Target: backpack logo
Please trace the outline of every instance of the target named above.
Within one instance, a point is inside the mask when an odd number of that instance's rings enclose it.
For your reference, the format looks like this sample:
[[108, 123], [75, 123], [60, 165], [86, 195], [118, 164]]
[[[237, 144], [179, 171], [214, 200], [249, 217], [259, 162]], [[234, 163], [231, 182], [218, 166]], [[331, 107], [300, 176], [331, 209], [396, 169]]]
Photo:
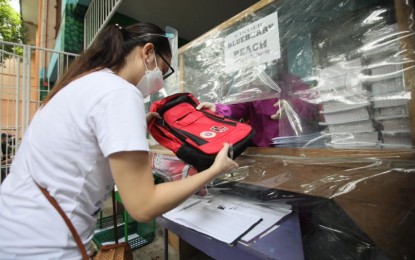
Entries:
[[216, 133], [209, 131], [204, 131], [200, 133], [200, 136], [204, 138], [212, 138], [216, 136]]
[[224, 126], [214, 126], [209, 129], [215, 132], [224, 132], [228, 130], [228, 128]]

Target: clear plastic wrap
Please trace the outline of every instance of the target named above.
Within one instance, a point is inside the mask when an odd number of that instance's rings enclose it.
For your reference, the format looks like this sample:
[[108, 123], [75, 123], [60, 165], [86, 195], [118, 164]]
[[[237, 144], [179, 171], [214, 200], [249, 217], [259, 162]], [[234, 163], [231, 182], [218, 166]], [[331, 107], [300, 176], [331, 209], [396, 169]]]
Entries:
[[[277, 1], [262, 1], [179, 49], [178, 91], [191, 92], [202, 102], [215, 102], [217, 111], [231, 116], [236, 114], [248, 123], [256, 122], [259, 138], [269, 138], [263, 142], [259, 141], [236, 159], [240, 168], [213, 181], [209, 187], [208, 192], [229, 192], [262, 200], [285, 200], [299, 212], [305, 259], [415, 259], [415, 250], [412, 244], [415, 239], [415, 158], [414, 141], [415, 41], [414, 22], [415, 18], [413, 2], [402, 0], [389, 1], [371, 0], [289, 0]], [[179, 172], [175, 178], [182, 178]]]
[[[241, 168], [225, 174], [200, 191], [199, 195], [213, 194], [224, 192], [262, 201], [286, 202], [300, 215], [304, 259], [414, 259], [415, 251], [412, 244], [415, 237], [415, 229], [413, 225], [415, 219], [413, 206], [415, 202], [415, 152], [410, 150], [395, 152], [371, 152], [363, 149], [360, 154], [328, 151], [322, 153], [316, 149], [296, 149], [283, 155], [274, 155], [273, 148], [251, 148], [236, 159]], [[170, 154], [154, 154], [153, 159], [154, 173], [167, 181], [174, 181], [196, 173], [194, 169]]]
[[[414, 37], [412, 5], [403, 0], [389, 1], [330, 1], [326, 0], [310, 1], [266, 1], [235, 17], [188, 44], [179, 50], [180, 76], [180, 91], [191, 92], [201, 101], [230, 105], [228, 114], [250, 122], [256, 117], [255, 127], [272, 129], [272, 133], [263, 136], [267, 141], [252, 144], [258, 146], [356, 148], [412, 148], [412, 142], [409, 107], [413, 107], [411, 99], [415, 83]], [[249, 110], [248, 106], [262, 106], [264, 111], [253, 115], [248, 112], [232, 112], [239, 109]], [[268, 119], [275, 114], [273, 121]]]

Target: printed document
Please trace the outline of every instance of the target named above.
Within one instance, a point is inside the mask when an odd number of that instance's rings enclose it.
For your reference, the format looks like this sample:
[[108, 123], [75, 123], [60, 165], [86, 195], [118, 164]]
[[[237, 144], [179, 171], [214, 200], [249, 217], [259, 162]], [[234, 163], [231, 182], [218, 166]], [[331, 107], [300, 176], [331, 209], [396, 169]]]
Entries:
[[285, 204], [279, 207], [274, 203], [270, 206], [248, 200], [242, 197], [225, 194], [216, 194], [207, 198], [202, 198], [195, 196], [191, 197], [179, 206], [163, 215], [165, 218], [229, 244], [233, 244], [240, 239], [245, 242], [248, 242], [259, 236], [275, 225], [282, 218], [292, 212], [289, 206]]

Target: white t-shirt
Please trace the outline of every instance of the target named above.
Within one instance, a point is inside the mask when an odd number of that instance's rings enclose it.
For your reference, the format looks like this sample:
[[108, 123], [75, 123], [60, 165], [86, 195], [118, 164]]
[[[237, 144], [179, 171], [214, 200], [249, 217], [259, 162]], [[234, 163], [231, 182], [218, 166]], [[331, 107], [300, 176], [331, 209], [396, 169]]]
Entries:
[[121, 151], [148, 151], [147, 134], [143, 96], [135, 86], [114, 74], [110, 70], [107, 69], [89, 74], [74, 81], [57, 93], [48, 104], [37, 112], [27, 130], [13, 162], [10, 173], [0, 187], [0, 259], [80, 259], [80, 252], [71, 233], [59, 214], [50, 204], [35, 184], [34, 179], [43, 187], [47, 188], [50, 193], [59, 203], [76, 228], [86, 247], [92, 239], [96, 221], [96, 217], [113, 186], [113, 179], [109, 169], [108, 155]]

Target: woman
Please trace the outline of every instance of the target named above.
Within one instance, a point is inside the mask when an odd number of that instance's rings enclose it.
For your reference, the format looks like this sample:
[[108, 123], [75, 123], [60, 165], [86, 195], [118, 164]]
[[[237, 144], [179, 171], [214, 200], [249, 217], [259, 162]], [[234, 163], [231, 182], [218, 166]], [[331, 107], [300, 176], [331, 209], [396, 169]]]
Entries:
[[[0, 188], [0, 259], [80, 259], [80, 252], [68, 228], [58, 213], [40, 191], [36, 184], [47, 189], [57, 201], [74, 224], [84, 244], [88, 248], [93, 235], [97, 215], [115, 182], [125, 207], [131, 216], [138, 221], [146, 222], [175, 207], [207, 183], [223, 172], [239, 166], [227, 157], [228, 145], [224, 144], [213, 165], [208, 169], [184, 180], [154, 185], [146, 136], [146, 117], [143, 98], [163, 87], [163, 79], [173, 72], [168, 62], [171, 58], [171, 50], [164, 31], [151, 23], [139, 23], [128, 27], [109, 26], [99, 35], [92, 46], [73, 62], [70, 68], [48, 95], [27, 130], [11, 167], [11, 172]], [[158, 115], [148, 114], [147, 120]]]
[[239, 120], [243, 120], [250, 124], [255, 131], [255, 135], [252, 140], [251, 145], [257, 147], [273, 147], [273, 138], [284, 136], [299, 136], [319, 131], [318, 126], [319, 119], [318, 116], [318, 106], [307, 101], [307, 98], [301, 97], [302, 92], [307, 92], [309, 85], [303, 82], [296, 76], [285, 73], [283, 69], [279, 69], [278, 78], [276, 82], [281, 89], [280, 98], [273, 98], [261, 100], [256, 100], [242, 103], [228, 104], [205, 102], [200, 103], [197, 109], [205, 108], [222, 115]]

